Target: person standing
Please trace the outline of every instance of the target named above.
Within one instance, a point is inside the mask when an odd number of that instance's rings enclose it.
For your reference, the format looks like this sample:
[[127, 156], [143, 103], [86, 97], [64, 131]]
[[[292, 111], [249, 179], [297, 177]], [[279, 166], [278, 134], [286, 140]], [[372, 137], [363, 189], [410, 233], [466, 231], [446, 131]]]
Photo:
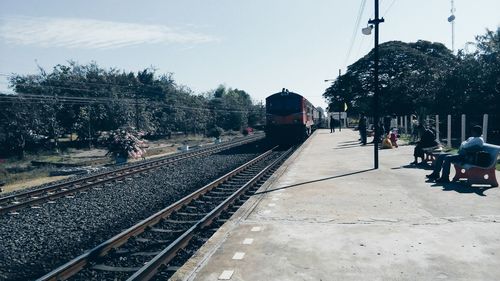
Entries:
[[367, 141], [367, 131], [366, 133], [367, 125], [367, 120], [363, 113], [362, 113], [359, 121], [358, 128], [360, 134], [361, 140], [362, 145], [366, 145]]
[[335, 125], [334, 121], [335, 121], [332, 114], [331, 116], [330, 114], [330, 121], [329, 119], [330, 123], [330, 128], [331, 132], [330, 133], [336, 132], [335, 131], [335, 127], [334, 123]]
[[392, 119], [391, 116], [388, 115], [383, 118], [383, 122], [384, 134], [387, 135], [390, 133], [391, 129], [391, 123]]

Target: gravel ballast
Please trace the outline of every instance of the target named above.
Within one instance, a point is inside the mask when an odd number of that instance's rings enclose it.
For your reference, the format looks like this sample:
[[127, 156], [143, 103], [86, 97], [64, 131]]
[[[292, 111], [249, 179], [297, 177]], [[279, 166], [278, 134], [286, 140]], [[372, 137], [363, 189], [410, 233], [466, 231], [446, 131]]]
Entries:
[[59, 198], [53, 203], [43, 203], [39, 209], [28, 208], [19, 210], [19, 215], [0, 215], [0, 280], [31, 280], [37, 278], [101, 243], [168, 205], [262, 153], [258, 144], [254, 143], [216, 154], [200, 158], [184, 160], [173, 165], [153, 170], [136, 178], [126, 180], [103, 187], [76, 194], [74, 198]]

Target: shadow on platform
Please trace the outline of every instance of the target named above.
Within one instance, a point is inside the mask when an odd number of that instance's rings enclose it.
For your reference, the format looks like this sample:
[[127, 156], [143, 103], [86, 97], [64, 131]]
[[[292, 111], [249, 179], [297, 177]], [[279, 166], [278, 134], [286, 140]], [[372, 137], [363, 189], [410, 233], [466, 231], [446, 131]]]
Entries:
[[425, 181], [429, 183], [433, 183], [434, 184], [430, 186], [432, 187], [442, 187], [443, 192], [444, 191], [454, 191], [458, 193], [467, 194], [475, 194], [479, 196], [483, 196], [485, 197], [488, 196], [484, 194], [485, 191], [495, 187], [487, 186], [479, 186], [481, 187], [473, 186], [469, 186], [465, 184], [459, 182], [441, 183], [436, 183], [429, 181]]
[[268, 193], [275, 191], [276, 191], [289, 188], [307, 184], [317, 182], [324, 181], [337, 178], [353, 175], [362, 173], [374, 170], [372, 167], [371, 169], [361, 170], [362, 171], [353, 172], [335, 176], [314, 180], [309, 181], [295, 184], [281, 187], [264, 191], [260, 192], [257, 192], [253, 195], [256, 195]]
[[353, 140], [351, 141], [346, 141], [338, 142], [341, 144], [356, 144], [360, 143], [360, 140]]
[[373, 143], [368, 143], [365, 145], [360, 144], [362, 143], [354, 143], [352, 144], [338, 145], [338, 147], [333, 148], [337, 150], [340, 149], [357, 148], [361, 147], [372, 146], [373, 146]]
[[405, 168], [408, 169], [420, 169], [429, 170], [433, 170], [432, 166], [431, 166], [427, 164], [407, 164], [407, 165], [396, 167], [390, 168], [393, 170]]

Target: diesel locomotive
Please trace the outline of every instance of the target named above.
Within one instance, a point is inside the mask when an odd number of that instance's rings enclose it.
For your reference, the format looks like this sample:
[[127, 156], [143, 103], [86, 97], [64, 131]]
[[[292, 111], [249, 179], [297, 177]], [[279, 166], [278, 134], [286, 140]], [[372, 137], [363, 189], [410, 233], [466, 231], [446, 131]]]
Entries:
[[280, 142], [295, 142], [303, 140], [309, 136], [316, 128], [320, 119], [320, 113], [306, 98], [296, 93], [283, 89], [282, 91], [274, 94], [266, 98], [266, 129], [265, 127], [266, 137], [270, 140]]

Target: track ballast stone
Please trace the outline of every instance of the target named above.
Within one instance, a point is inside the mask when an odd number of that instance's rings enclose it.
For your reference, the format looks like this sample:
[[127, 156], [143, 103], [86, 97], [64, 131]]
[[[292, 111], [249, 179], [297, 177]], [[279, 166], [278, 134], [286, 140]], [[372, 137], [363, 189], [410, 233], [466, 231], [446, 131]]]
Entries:
[[50, 271], [108, 239], [213, 180], [219, 177], [260, 154], [261, 148], [254, 143], [200, 158], [184, 160], [168, 166], [150, 171], [146, 174], [132, 180], [123, 180], [108, 186], [79, 193], [73, 198], [58, 198], [54, 204], [43, 203], [39, 209], [20, 209], [18, 215], [0, 215], [0, 280], [33, 280]]

